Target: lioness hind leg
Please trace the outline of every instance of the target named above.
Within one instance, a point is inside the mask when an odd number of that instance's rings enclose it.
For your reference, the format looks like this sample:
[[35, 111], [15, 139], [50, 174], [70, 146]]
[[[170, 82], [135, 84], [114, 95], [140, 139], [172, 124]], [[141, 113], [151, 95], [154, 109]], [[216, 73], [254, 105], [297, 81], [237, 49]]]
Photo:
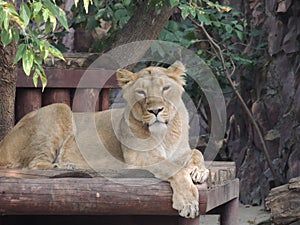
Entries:
[[173, 191], [172, 202], [173, 200], [173, 208], [177, 210], [178, 210], [180, 216], [188, 218], [194, 218], [199, 215], [199, 196], [197, 187], [194, 185], [191, 179], [189, 172], [186, 168], [183, 168], [173, 176], [169, 179], [170, 184]]
[[193, 149], [192, 156], [187, 166], [187, 168], [194, 183], [204, 183], [208, 177], [209, 175], [209, 170], [205, 167], [204, 160], [202, 153], [198, 150], [197, 149]]

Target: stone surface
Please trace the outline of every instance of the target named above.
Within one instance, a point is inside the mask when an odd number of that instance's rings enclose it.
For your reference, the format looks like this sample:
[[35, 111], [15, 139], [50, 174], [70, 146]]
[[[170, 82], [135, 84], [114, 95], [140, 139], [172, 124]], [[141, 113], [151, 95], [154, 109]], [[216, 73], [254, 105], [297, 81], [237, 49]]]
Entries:
[[[300, 49], [300, 1], [285, 0], [281, 1], [271, 0], [256, 0], [245, 3], [242, 9], [245, 13], [250, 26], [254, 29], [266, 30], [265, 34], [257, 38], [253, 38], [251, 46], [246, 47], [250, 54], [257, 52], [256, 47], [263, 39], [267, 41], [267, 50], [263, 56], [262, 65], [256, 64], [252, 72], [244, 70], [238, 72], [246, 79], [241, 79], [241, 94], [251, 110], [263, 134], [271, 160], [281, 183], [287, 183], [291, 177], [300, 176], [300, 78], [300, 59], [299, 55]], [[248, 118], [236, 105], [235, 100], [228, 104], [230, 113], [228, 120], [230, 129], [227, 147], [227, 153], [230, 159], [236, 161], [237, 175], [240, 179], [240, 198], [243, 203], [250, 204], [262, 204], [270, 189], [274, 186], [274, 178], [269, 168], [258, 136]], [[231, 104], [235, 105], [235, 110], [232, 110]]]

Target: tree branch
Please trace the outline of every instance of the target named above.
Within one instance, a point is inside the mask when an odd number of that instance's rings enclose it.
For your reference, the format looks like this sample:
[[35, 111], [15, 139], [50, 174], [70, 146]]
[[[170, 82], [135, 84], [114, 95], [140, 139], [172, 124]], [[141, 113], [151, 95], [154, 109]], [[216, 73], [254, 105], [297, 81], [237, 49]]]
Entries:
[[279, 178], [273, 166], [273, 164], [269, 155], [266, 144], [261, 131], [257, 123], [242, 97], [236, 88], [231, 78], [232, 74], [234, 73], [235, 67], [235, 66], [232, 60], [231, 62], [233, 66], [233, 70], [229, 75], [229, 73], [225, 64], [225, 60], [222, 51], [221, 47], [216, 43], [207, 31], [204, 26], [203, 23], [200, 24], [193, 20], [192, 20], [194, 24], [195, 24], [200, 28], [201, 28], [211, 44], [217, 49], [216, 53], [220, 58], [221, 62], [226, 78], [242, 106], [242, 107], [246, 113], [254, 127], [257, 132], [257, 133], [262, 145], [264, 154], [271, 172], [273, 176], [276, 187], [277, 186], [281, 185], [280, 184]]

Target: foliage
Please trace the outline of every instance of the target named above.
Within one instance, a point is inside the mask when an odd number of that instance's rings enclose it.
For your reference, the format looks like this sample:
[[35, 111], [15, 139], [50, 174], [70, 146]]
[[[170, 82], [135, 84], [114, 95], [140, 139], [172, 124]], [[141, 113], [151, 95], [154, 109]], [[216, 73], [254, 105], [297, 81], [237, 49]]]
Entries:
[[[186, 1], [170, 0], [171, 6], [180, 8], [181, 20], [174, 21], [174, 20], [169, 21], [161, 33], [159, 37], [160, 40], [168, 41], [177, 43], [196, 52], [196, 54], [202, 58], [211, 69], [217, 77], [224, 91], [227, 91], [231, 89], [227, 81], [222, 64], [221, 60], [216, 52], [215, 47], [210, 44], [201, 27], [203, 25], [213, 37], [223, 51], [222, 53], [225, 58], [225, 66], [234, 73], [235, 67], [244, 66], [250, 67], [254, 65], [260, 60], [257, 55], [247, 56], [243, 55], [243, 51], [251, 36], [257, 33], [257, 31], [250, 31], [246, 21], [241, 13], [228, 6], [221, 5], [217, 2], [208, 0], [197, 1], [199, 0]], [[194, 90], [200, 90], [194, 86], [197, 85], [190, 80], [186, 88], [196, 103], [202, 94]], [[258, 46], [258, 51], [261, 50], [262, 46]]]
[[55, 57], [63, 59], [63, 57], [60, 51], [48, 42], [47, 38], [49, 35], [54, 33], [58, 26], [58, 23], [66, 29], [68, 29], [68, 25], [65, 12], [50, 0], [33, 0], [30, 5], [22, 1], [17, 8], [14, 3], [7, 1], [0, 0], [0, 23], [1, 41], [5, 47], [13, 41], [19, 44], [14, 61], [16, 63], [21, 60], [24, 71], [28, 77], [33, 71], [33, 81], [35, 86], [37, 86], [39, 78], [41, 81], [44, 88], [48, 82], [47, 81], [44, 70], [42, 66], [42, 61], [47, 59], [49, 55], [51, 57], [53, 62]]
[[[15, 63], [21, 60], [25, 72], [28, 76], [33, 72], [33, 81], [36, 86], [40, 78], [44, 87], [47, 81], [44, 71], [41, 65], [48, 57], [52, 57], [52, 61], [57, 57], [63, 59], [61, 52], [55, 47], [55, 42], [50, 43], [50, 39], [57, 31], [59, 27], [68, 30], [69, 25], [75, 28], [81, 28], [93, 30], [100, 26], [102, 20], [111, 22], [111, 27], [109, 31], [108, 40], [101, 40], [100, 45], [95, 44], [97, 52], [111, 44], [114, 34], [124, 26], [135, 12], [137, 3], [141, 3], [141, 0], [91, 0], [75, 1], [76, 7], [73, 7], [73, 18], [68, 24], [65, 13], [56, 4], [53, 0], [31, 0], [29, 5], [23, 2], [17, 7], [8, 1], [0, 0], [0, 23], [1, 41], [6, 46], [12, 41], [19, 43]], [[251, 35], [257, 35], [255, 31], [248, 31], [246, 22], [243, 18], [242, 14], [227, 6], [221, 5], [217, 2], [208, 0], [183, 0], [185, 1], [173, 0], [166, 1], [160, 0], [148, 0], [148, 7], [153, 7], [157, 10], [166, 5], [179, 8], [181, 19], [174, 20], [170, 20], [166, 25], [159, 37], [160, 40], [168, 41], [177, 43], [189, 49], [193, 49], [209, 65], [223, 85], [226, 89], [226, 81], [225, 81], [221, 63], [214, 51], [213, 46], [210, 45], [198, 26], [202, 23], [217, 42], [224, 50], [223, 54], [225, 55], [228, 68], [234, 69], [233, 66], [245, 65], [250, 66], [256, 64], [256, 58], [248, 58], [242, 55], [242, 51], [247, 40]], [[195, 90], [192, 83], [190, 85], [190, 91]], [[258, 46], [259, 49], [264, 46]]]
[[111, 24], [110, 28], [108, 31], [108, 39], [96, 41], [91, 47], [90, 51], [95, 52], [101, 51], [111, 45], [114, 39], [115, 34], [118, 30], [122, 29], [134, 13], [136, 9], [136, 1], [130, 0], [123, 0], [119, 1], [111, 0], [104, 1], [98, 0], [94, 0], [93, 4], [89, 5], [88, 14], [86, 14], [85, 8], [83, 4], [79, 4], [75, 7], [72, 8], [73, 16], [70, 22], [70, 26], [76, 29], [81, 28], [86, 29], [92, 31], [101, 26], [101, 21], [110, 22]]

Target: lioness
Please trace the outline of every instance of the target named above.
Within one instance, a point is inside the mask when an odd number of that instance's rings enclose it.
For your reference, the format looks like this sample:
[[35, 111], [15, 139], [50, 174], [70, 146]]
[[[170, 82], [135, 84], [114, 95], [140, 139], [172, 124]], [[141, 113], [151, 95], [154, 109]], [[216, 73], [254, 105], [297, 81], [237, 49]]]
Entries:
[[[93, 113], [95, 127], [97, 139], [102, 143], [95, 150], [108, 151], [117, 160], [123, 162], [130, 168], [144, 168], [152, 172], [156, 177], [169, 181], [173, 191], [173, 208], [177, 209], [182, 217], [193, 218], [199, 214], [198, 201], [198, 191], [194, 183], [201, 183], [205, 181], [209, 171], [205, 168], [202, 154], [197, 150], [191, 150], [189, 145], [188, 138], [189, 127], [188, 122], [188, 112], [181, 98], [184, 91], [185, 79], [185, 67], [181, 62], [177, 61], [168, 68], [156, 67], [148, 67], [136, 73], [123, 69], [118, 70], [116, 74], [118, 82], [123, 91], [123, 97], [128, 103], [125, 108]], [[74, 164], [78, 169], [90, 169], [90, 164], [86, 161], [79, 143], [83, 141], [92, 148], [97, 145], [89, 133], [90, 128], [84, 129], [85, 122], [83, 118], [90, 113], [73, 113], [66, 104], [52, 104], [30, 113], [20, 120], [17, 124], [0, 143], [0, 167], [11, 168], [22, 168], [43, 169], [57, 167], [64, 168]], [[101, 161], [108, 167], [113, 163], [105, 159]]]

